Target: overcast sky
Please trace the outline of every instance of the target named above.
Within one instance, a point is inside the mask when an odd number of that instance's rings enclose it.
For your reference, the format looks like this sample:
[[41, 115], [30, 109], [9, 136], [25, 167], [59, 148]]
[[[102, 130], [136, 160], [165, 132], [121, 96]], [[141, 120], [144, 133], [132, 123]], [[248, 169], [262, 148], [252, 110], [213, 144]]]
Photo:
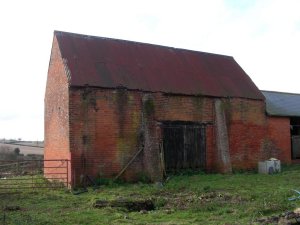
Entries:
[[98, 1], [54, 0], [49, 1], [33, 0], [8, 0], [0, 2], [0, 104], [0, 138], [21, 138], [25, 140], [43, 140], [44, 134], [43, 122], [44, 97], [47, 73], [54, 30], [58, 30], [107, 37], [137, 41], [195, 50], [229, 55], [233, 56], [260, 89], [300, 93], [300, 84], [299, 80], [300, 72], [300, 0], [187, 0], [183, 1], [171, 0], [122, 0]]

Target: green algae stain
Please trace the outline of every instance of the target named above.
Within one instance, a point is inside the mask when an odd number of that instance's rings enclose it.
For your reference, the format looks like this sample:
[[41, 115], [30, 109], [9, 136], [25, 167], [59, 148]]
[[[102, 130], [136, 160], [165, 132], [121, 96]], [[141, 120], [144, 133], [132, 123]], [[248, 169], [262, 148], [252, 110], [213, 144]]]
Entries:
[[132, 120], [131, 123], [132, 130], [137, 130], [140, 125], [141, 121], [140, 122], [141, 118], [140, 113], [136, 111], [133, 111], [131, 117]]
[[144, 106], [145, 112], [147, 116], [153, 115], [155, 110], [154, 100], [150, 98], [146, 100], [144, 104]]
[[121, 164], [122, 165], [126, 164], [134, 154], [137, 150], [137, 146], [139, 133], [139, 129], [141, 124], [141, 117], [140, 112], [134, 109], [135, 108], [128, 107], [128, 111], [126, 111], [127, 115], [127, 119], [129, 119], [124, 126], [124, 133], [117, 138], [117, 154], [116, 156], [119, 160]]

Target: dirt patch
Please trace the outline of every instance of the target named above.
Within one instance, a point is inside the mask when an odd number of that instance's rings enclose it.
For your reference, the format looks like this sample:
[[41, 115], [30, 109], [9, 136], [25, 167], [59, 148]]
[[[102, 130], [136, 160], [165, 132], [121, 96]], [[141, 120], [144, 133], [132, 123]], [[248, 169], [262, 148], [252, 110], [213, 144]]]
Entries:
[[155, 209], [155, 206], [153, 201], [151, 200], [133, 200], [123, 199], [120, 199], [116, 200], [109, 201], [105, 200], [97, 200], [94, 205], [95, 208], [102, 208], [107, 207], [124, 208], [131, 212], [138, 211], [151, 211]]
[[21, 210], [20, 206], [6, 206], [5, 208], [4, 206], [4, 211], [17, 211]]
[[222, 192], [212, 191], [214, 192], [209, 192], [205, 193], [197, 194], [193, 192], [188, 192], [174, 193], [164, 192], [160, 193], [160, 198], [164, 200], [165, 203], [164, 208], [167, 209], [186, 209], [193, 205], [197, 204], [202, 205], [208, 204], [213, 202], [224, 203], [239, 204], [245, 201], [241, 196], [236, 196], [226, 192]]
[[[211, 203], [224, 203], [239, 204], [246, 201], [239, 196], [232, 195], [226, 192], [218, 192], [216, 191], [198, 194], [193, 192], [180, 192], [174, 193], [165, 191], [161, 191], [155, 194], [155, 198], [145, 200], [142, 196], [134, 194], [130, 195], [130, 200], [121, 198], [116, 200], [109, 201], [105, 200], [96, 200], [94, 207], [97, 208], [111, 207], [116, 208], [121, 208], [125, 209], [129, 211], [149, 211], [158, 209], [162, 209], [167, 211], [178, 210], [184, 210], [198, 205], [201, 206], [209, 205]], [[137, 200], [131, 200], [133, 199], [139, 199]]]

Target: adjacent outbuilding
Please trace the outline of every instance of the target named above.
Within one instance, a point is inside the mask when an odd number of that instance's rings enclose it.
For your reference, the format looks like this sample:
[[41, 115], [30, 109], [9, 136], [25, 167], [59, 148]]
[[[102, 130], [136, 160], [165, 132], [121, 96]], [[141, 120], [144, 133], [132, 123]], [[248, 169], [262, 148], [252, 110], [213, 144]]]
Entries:
[[291, 151], [291, 156], [292, 160], [297, 161], [300, 159], [300, 94], [289, 93], [269, 91], [262, 91], [262, 92], [266, 98], [266, 109], [269, 119], [271, 126], [270, 133], [276, 133], [277, 138], [273, 140], [277, 141], [276, 145], [279, 146], [287, 152]]

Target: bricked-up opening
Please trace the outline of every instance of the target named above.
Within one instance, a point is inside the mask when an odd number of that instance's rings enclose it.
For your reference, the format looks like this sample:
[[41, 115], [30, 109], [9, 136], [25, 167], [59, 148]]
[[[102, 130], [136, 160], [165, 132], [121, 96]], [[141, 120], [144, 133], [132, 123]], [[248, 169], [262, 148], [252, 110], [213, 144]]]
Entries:
[[300, 117], [293, 117], [290, 119], [291, 135], [292, 159], [300, 159]]
[[206, 144], [205, 125], [200, 123], [180, 121], [166, 121], [162, 123], [163, 139], [163, 144], [164, 166], [167, 173], [171, 173], [189, 169], [196, 170], [204, 170], [206, 166]]

